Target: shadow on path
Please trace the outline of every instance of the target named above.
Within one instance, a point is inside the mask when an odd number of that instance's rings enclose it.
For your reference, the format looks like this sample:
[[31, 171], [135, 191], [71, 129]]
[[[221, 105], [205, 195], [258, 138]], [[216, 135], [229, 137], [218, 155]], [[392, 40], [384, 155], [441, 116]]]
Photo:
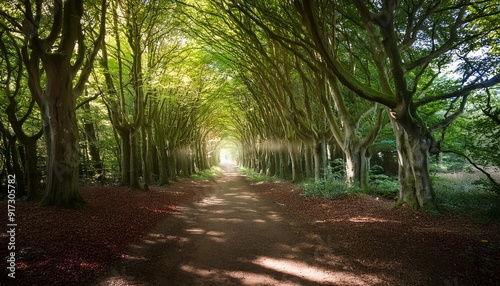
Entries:
[[105, 275], [95, 285], [340, 285], [364, 285], [385, 284], [376, 273], [358, 274], [353, 272], [349, 262], [337, 250], [331, 238], [322, 238], [291, 217], [279, 212], [275, 203], [258, 195], [247, 180], [236, 172], [235, 168], [226, 167], [223, 174], [206, 192], [198, 201], [186, 206], [179, 207], [174, 215], [168, 218], [138, 244], [132, 246], [126, 255]]

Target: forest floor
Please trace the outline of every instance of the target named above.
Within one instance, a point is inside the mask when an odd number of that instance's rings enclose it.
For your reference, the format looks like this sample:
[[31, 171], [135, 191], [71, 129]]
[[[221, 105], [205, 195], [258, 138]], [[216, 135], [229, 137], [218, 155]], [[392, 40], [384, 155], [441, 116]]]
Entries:
[[[76, 211], [40, 207], [34, 203], [19, 203], [16, 207], [16, 245], [17, 271], [14, 285], [500, 285], [500, 224], [481, 224], [448, 214], [432, 215], [415, 212], [405, 207], [393, 210], [392, 201], [365, 195], [350, 196], [333, 200], [303, 197], [296, 186], [281, 182], [252, 183], [228, 167], [220, 178], [210, 181], [179, 181], [165, 187], [152, 187], [148, 193], [119, 187], [86, 188], [81, 190], [90, 207]], [[7, 257], [8, 234], [0, 233], [0, 257]], [[0, 202], [0, 217], [6, 217], [6, 202]], [[8, 285], [12, 281], [4, 274], [0, 279], [0, 285]]]

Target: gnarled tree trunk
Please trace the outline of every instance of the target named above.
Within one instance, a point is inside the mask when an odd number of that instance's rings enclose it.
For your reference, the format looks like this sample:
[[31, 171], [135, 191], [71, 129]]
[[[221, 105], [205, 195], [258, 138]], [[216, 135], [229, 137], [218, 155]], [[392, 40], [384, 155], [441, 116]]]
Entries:
[[[52, 12], [48, 15], [44, 13], [37, 3], [37, 9], [33, 9], [31, 1], [24, 1], [25, 9], [25, 18], [22, 25], [26, 45], [22, 48], [22, 56], [28, 72], [28, 84], [31, 94], [41, 109], [43, 128], [47, 149], [47, 182], [45, 196], [42, 201], [42, 205], [50, 205], [71, 208], [76, 208], [85, 203], [79, 192], [79, 181], [78, 164], [79, 154], [78, 129], [76, 115], [76, 98], [83, 93], [84, 86], [90, 74], [92, 65], [104, 37], [105, 28], [104, 24], [106, 1], [102, 0], [101, 5], [101, 21], [99, 35], [93, 44], [91, 49], [87, 49], [81, 21], [83, 14], [83, 1], [53, 1]], [[40, 32], [41, 28], [46, 26], [38, 24], [43, 21], [51, 24], [49, 31]], [[43, 78], [41, 70], [45, 72]], [[40, 37], [46, 35], [45, 39]]]
[[435, 209], [435, 195], [430, 178], [428, 166], [428, 158], [429, 152], [432, 142], [432, 138], [424, 132], [422, 128], [416, 124], [405, 124], [405, 129], [398, 122], [393, 122], [393, 127], [396, 137], [399, 171], [399, 182], [400, 186], [399, 190], [398, 205], [407, 203], [412, 209]]
[[70, 75], [72, 74], [70, 62], [71, 55], [64, 55], [52, 54], [41, 58], [47, 74], [47, 85], [41, 108], [43, 125], [47, 149], [47, 190], [45, 196], [42, 201], [42, 205], [50, 205], [63, 207], [76, 208], [84, 204], [84, 200], [79, 191], [79, 174], [78, 169], [79, 155], [78, 151], [79, 145], [78, 137], [79, 133], [76, 115], [76, 101], [74, 96], [72, 83], [73, 79]]
[[345, 163], [345, 177], [348, 188], [352, 188], [359, 187], [363, 192], [367, 192], [369, 188], [368, 182], [369, 162], [365, 156], [366, 152], [366, 148], [361, 145], [356, 139], [357, 138], [346, 137], [344, 145]]

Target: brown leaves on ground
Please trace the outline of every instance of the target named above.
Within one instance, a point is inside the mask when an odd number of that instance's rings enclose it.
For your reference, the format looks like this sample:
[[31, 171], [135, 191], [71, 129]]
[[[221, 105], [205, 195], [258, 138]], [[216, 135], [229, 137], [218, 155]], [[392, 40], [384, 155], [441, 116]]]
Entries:
[[[407, 208], [392, 209], [392, 201], [366, 195], [350, 196], [334, 200], [302, 197], [296, 186], [284, 183], [254, 184], [254, 190], [274, 201], [279, 207], [306, 223], [337, 253], [349, 258], [350, 271], [361, 274], [376, 271], [382, 279], [391, 270], [391, 278], [395, 272], [401, 278], [394, 285], [496, 285], [500, 279], [500, 228], [498, 224], [482, 225], [446, 214], [435, 216], [415, 212]], [[43, 207], [31, 202], [19, 202], [16, 206], [16, 249], [17, 267], [15, 285], [84, 285], [90, 282], [123, 254], [127, 246], [137, 241], [174, 210], [176, 205], [192, 200], [201, 195], [206, 185], [202, 182], [181, 181], [165, 187], [153, 187], [147, 192], [120, 187], [99, 187], [82, 189], [82, 194], [90, 206], [77, 211]], [[8, 236], [3, 231], [0, 235], [0, 255], [4, 262], [8, 254], [7, 249]], [[7, 207], [3, 201], [0, 205], [0, 216], [5, 219]], [[3, 272], [0, 284], [12, 283]]]
[[[85, 188], [80, 191], [89, 205], [81, 210], [69, 210], [40, 206], [33, 202], [18, 202], [15, 209], [17, 227], [16, 232], [16, 252], [17, 268], [15, 280], [8, 278], [6, 268], [3, 267], [0, 279], [0, 285], [61, 285], [84, 285], [93, 279], [115, 261], [121, 255], [128, 245], [135, 242], [173, 211], [177, 205], [191, 200], [202, 193], [204, 186], [199, 182], [183, 181], [164, 187], [151, 187], [149, 192], [121, 187], [99, 187]], [[8, 254], [7, 245], [9, 238], [3, 231], [0, 235], [0, 255], [4, 264]], [[0, 216], [5, 219], [7, 208], [6, 202], [0, 202]]]
[[380, 269], [381, 278], [388, 269], [400, 275], [401, 281], [395, 281], [394, 285], [500, 285], [500, 224], [483, 225], [448, 214], [432, 215], [416, 212], [406, 207], [393, 209], [393, 201], [372, 196], [364, 195], [349, 196], [333, 200], [319, 198], [303, 197], [295, 186], [284, 183], [254, 184], [261, 194], [271, 199], [288, 212], [306, 221], [311, 227], [319, 230], [323, 239], [338, 251], [350, 258], [357, 267], [356, 271], [361, 275], [367, 270]]

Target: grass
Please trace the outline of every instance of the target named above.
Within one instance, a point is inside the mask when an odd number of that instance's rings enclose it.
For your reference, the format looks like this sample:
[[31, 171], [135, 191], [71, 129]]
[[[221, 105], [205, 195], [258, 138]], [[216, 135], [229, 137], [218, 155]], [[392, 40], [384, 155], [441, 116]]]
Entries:
[[238, 170], [241, 174], [245, 175], [250, 181], [255, 182], [269, 182], [276, 181], [276, 178], [260, 174], [251, 170], [247, 168], [240, 167]]
[[[473, 173], [459, 172], [461, 173], [448, 174], [442, 173], [432, 177], [433, 187], [436, 193], [437, 203], [440, 210], [456, 214], [460, 216], [475, 220], [481, 223], [500, 222], [500, 195], [492, 190], [479, 175]], [[358, 189], [350, 189], [346, 187], [344, 180], [341, 176], [334, 174], [329, 174], [326, 179], [316, 180], [311, 179], [304, 182], [300, 185], [304, 196], [315, 196], [327, 198], [336, 198], [352, 194], [356, 194], [360, 192]], [[372, 175], [370, 179], [370, 184], [374, 194], [380, 196], [391, 199], [396, 199], [398, 194], [398, 185], [397, 178], [380, 175]]]
[[325, 178], [318, 180], [310, 179], [303, 182], [300, 186], [303, 191], [303, 196], [317, 196], [331, 199], [332, 198], [337, 198], [352, 194], [360, 193], [360, 190], [357, 188], [348, 188], [343, 178], [335, 174], [329, 174]]
[[500, 196], [482, 183], [480, 179], [476, 174], [460, 173], [452, 174], [440, 174], [432, 178], [433, 186], [436, 193], [438, 206], [443, 210], [453, 213], [485, 223], [496, 221], [500, 221]]
[[209, 180], [213, 179], [217, 177], [221, 174], [221, 168], [214, 166], [209, 169], [204, 170], [203, 169], [190, 177], [196, 180]]

